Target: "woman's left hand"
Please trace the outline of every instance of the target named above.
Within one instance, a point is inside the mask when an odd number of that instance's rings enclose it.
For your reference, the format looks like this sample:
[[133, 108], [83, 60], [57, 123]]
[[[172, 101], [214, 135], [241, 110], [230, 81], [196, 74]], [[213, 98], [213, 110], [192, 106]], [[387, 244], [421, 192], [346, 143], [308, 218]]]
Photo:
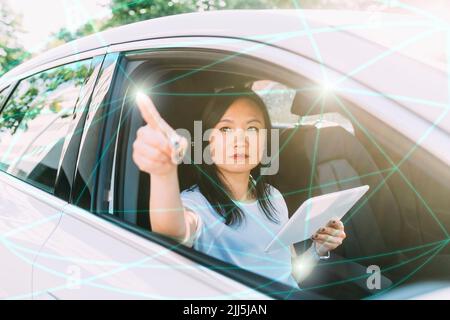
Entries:
[[330, 251], [334, 250], [340, 245], [341, 245], [346, 236], [343, 223], [339, 220], [330, 220], [326, 226], [321, 228], [313, 235], [311, 239], [316, 243], [317, 252], [322, 256], [326, 255]]

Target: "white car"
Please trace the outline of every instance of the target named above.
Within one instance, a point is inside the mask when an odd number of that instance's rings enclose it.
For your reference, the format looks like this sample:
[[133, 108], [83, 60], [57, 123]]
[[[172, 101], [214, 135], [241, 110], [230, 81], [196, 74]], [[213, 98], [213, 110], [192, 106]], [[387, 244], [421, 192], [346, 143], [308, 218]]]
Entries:
[[[127, 25], [80, 39], [49, 51], [15, 68], [0, 79], [0, 298], [8, 299], [259, 299], [450, 298], [450, 237], [450, 132], [448, 70], [437, 60], [427, 59], [427, 36], [439, 35], [440, 29], [427, 20], [394, 15], [373, 16], [357, 12], [293, 10], [238, 10], [183, 14]], [[347, 238], [330, 259], [315, 266], [299, 291], [178, 244], [172, 240], [151, 232], [148, 209], [149, 177], [138, 170], [131, 158], [131, 149], [137, 129], [144, 123], [134, 103], [135, 88], [152, 86], [155, 104], [162, 115], [173, 127], [186, 129], [193, 134], [193, 122], [198, 119], [209, 97], [218, 89], [238, 85], [252, 88], [265, 100], [275, 127], [281, 129], [278, 169], [271, 177], [275, 186], [283, 193], [291, 214], [307, 197], [367, 184], [371, 189], [345, 218]], [[179, 167], [182, 189], [195, 183], [195, 166], [184, 164]], [[300, 252], [304, 246], [300, 243], [295, 248]]]

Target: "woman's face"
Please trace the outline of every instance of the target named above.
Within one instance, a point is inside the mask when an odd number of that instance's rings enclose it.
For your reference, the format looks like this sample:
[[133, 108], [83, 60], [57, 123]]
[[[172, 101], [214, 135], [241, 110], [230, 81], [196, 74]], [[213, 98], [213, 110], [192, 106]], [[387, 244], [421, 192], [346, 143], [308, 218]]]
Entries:
[[257, 104], [251, 100], [246, 98], [239, 98], [233, 102], [213, 129], [209, 138], [210, 146], [211, 158], [215, 165], [222, 171], [237, 173], [250, 171], [260, 163], [264, 153], [266, 141], [267, 132], [263, 114]]

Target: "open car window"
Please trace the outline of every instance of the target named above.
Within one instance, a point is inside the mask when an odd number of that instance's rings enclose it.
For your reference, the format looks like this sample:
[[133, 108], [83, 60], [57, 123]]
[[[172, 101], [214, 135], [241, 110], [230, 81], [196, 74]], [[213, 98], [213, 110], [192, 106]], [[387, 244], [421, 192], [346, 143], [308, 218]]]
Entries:
[[[426, 156], [426, 151], [419, 147], [402, 164], [402, 171], [393, 170], [392, 159], [399, 161], [404, 157], [392, 142], [398, 142], [402, 147], [411, 144], [396, 129], [364, 112], [364, 108], [339, 97], [318, 103], [310, 102], [321, 98], [312, 90], [312, 99], [304, 98], [302, 89], [314, 85], [306, 77], [289, 72], [282, 72], [274, 66], [261, 68], [256, 61], [234, 59], [226, 64], [200, 70], [203, 66], [217, 58], [197, 53], [171, 59], [157, 53], [153, 56], [135, 54], [125, 62], [130, 81], [124, 81], [120, 90], [116, 90], [123, 98], [121, 119], [123, 124], [119, 133], [115, 157], [112, 190], [115, 199], [109, 203], [108, 211], [110, 215], [145, 232], [151, 231], [148, 207], [149, 194], [151, 187], [148, 175], [140, 172], [131, 158], [132, 146], [137, 131], [144, 123], [133, 101], [133, 90], [142, 85], [151, 86], [155, 104], [163, 117], [172, 127], [185, 129], [193, 138], [193, 121], [199, 119], [211, 93], [231, 85], [252, 87], [266, 102], [274, 123], [280, 124], [280, 138], [279, 170], [271, 177], [273, 185], [282, 193], [291, 215], [308, 197], [368, 184], [371, 188], [367, 196], [351, 210], [345, 220], [347, 238], [334, 254], [335, 260], [312, 268], [310, 277], [303, 284], [304, 292], [316, 292], [326, 297], [345, 298], [363, 298], [372, 296], [391, 286], [404, 283], [402, 279], [420, 265], [435, 246], [442, 245], [443, 237], [442, 224], [437, 224], [430, 211], [445, 221], [449, 221], [445, 213], [450, 205], [444, 194], [449, 191], [442, 178], [434, 174], [440, 169], [449, 170], [444, 164], [436, 162], [430, 167], [423, 166], [418, 160]], [[442, 266], [449, 265], [448, 250], [442, 250], [432, 268], [424, 270], [420, 277], [411, 277], [411, 282], [435, 278], [441, 279], [448, 274]], [[196, 170], [182, 163], [179, 168], [180, 186], [182, 191], [196, 183]], [[379, 269], [380, 288], [367, 286], [367, 278]], [[430, 199], [430, 190], [438, 190], [430, 205], [422, 195]], [[309, 243], [301, 243], [295, 246], [300, 255]], [[190, 249], [194, 257], [205, 256]]]
[[[114, 166], [115, 170], [113, 188], [115, 196], [113, 203], [109, 205], [109, 214], [130, 225], [136, 226], [144, 232], [151, 232], [151, 226], [149, 216], [149, 193], [151, 189], [151, 182], [148, 175], [139, 171], [132, 159], [132, 145], [136, 137], [136, 132], [144, 123], [139, 111], [134, 104], [133, 98], [137, 88], [152, 88], [152, 98], [162, 117], [175, 129], [182, 129], [191, 134], [192, 143], [194, 140], [194, 121], [201, 120], [201, 115], [206, 105], [215, 91], [231, 86], [237, 86], [250, 88], [258, 81], [262, 80], [271, 86], [264, 89], [260, 86], [274, 111], [271, 115], [284, 121], [282, 127], [289, 127], [297, 121], [299, 117], [292, 114], [284, 119], [281, 118], [282, 110], [276, 110], [278, 102], [282, 102], [284, 110], [289, 111], [295, 91], [280, 82], [282, 78], [268, 80], [269, 72], [260, 75], [243, 71], [242, 66], [251, 64], [244, 58], [213, 68], [209, 68], [199, 71], [201, 66], [221, 56], [217, 54], [211, 57], [206, 52], [204, 56], [195, 54], [203, 60], [194, 59], [191, 61], [180, 57], [161, 65], [156, 65], [157, 55], [154, 60], [148, 58], [140, 60], [133, 56], [129, 59], [127, 67], [130, 72], [129, 81], [125, 81], [123, 87], [119, 90], [123, 95], [123, 107], [121, 119], [125, 119], [118, 137], [118, 142]], [[179, 167], [180, 189], [184, 190], [196, 183], [196, 167], [187, 163], [182, 163]], [[261, 285], [267, 285], [275, 281], [263, 277], [248, 270], [241, 270], [250, 274], [252, 279]], [[198, 251], [179, 245], [183, 251], [189, 251], [196, 256], [205, 258], [206, 255]], [[274, 282], [273, 285], [282, 285], [287, 292], [293, 289], [284, 284]], [[209, 257], [210, 263], [221, 263], [215, 257]], [[258, 70], [258, 65], [245, 69]], [[200, 68], [195, 69], [193, 64]], [[270, 93], [271, 87], [274, 92]]]

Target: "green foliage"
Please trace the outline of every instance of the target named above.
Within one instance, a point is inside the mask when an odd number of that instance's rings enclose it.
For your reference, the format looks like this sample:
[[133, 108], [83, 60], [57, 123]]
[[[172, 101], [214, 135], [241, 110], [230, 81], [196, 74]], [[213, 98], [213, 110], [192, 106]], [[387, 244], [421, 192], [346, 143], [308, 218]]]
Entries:
[[0, 76], [11, 69], [16, 66], [29, 57], [29, 54], [22, 48], [17, 44], [17, 40], [15, 34], [18, 28], [18, 23], [16, 19], [5, 2], [0, 0]]
[[[106, 21], [101, 22], [97, 21], [92, 21], [84, 25], [73, 33], [64, 28], [55, 35], [56, 39], [66, 42], [100, 31], [113, 27], [160, 17], [191, 12], [230, 9], [276, 9], [293, 8], [293, 0], [170, 0], [111, 0], [110, 6], [112, 17]], [[318, 0], [309, 0], [316, 2]]]
[[[355, 9], [363, 9], [378, 2], [374, 0], [362, 0], [358, 1], [346, 0], [111, 0], [109, 7], [111, 11], [111, 18], [90, 21], [73, 32], [64, 27], [52, 36], [56, 39], [48, 47], [53, 47], [85, 36], [114, 27], [155, 18], [190, 12], [229, 9], [282, 9], [315, 8], [319, 9], [330, 8]], [[26, 59], [31, 55], [17, 45], [16, 36], [18, 24], [17, 20], [6, 5], [6, 0], [0, 0], [0, 76]]]
[[[6, 106], [0, 119], [0, 132], [9, 129], [13, 135], [21, 125], [25, 130], [28, 122], [36, 118], [41, 112], [45, 106], [44, 104], [45, 98], [57, 89], [68, 83], [76, 87], [80, 87], [89, 76], [92, 71], [87, 64], [64, 66], [45, 72], [41, 73], [28, 79], [28, 86], [22, 90], [17, 90]], [[53, 100], [49, 108], [52, 112], [58, 112], [59, 101]]]
[[164, 0], [153, 0], [149, 1], [141, 0], [130, 1], [118, 0], [112, 0], [111, 3], [112, 18], [104, 25], [103, 30], [112, 26], [117, 26], [154, 18], [188, 12], [192, 12], [196, 9], [193, 1], [189, 0], [170, 1]]

